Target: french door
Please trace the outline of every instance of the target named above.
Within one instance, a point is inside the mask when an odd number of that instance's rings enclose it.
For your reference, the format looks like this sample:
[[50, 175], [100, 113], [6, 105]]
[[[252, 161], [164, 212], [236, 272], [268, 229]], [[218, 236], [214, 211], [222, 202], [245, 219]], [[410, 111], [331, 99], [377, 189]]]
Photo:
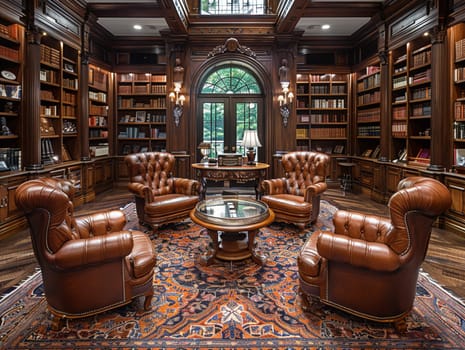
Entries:
[[[245, 156], [245, 151], [242, 142], [244, 130], [250, 129], [258, 131], [259, 139], [263, 141], [263, 101], [261, 97], [257, 96], [247, 96], [241, 95], [223, 96], [213, 95], [215, 96], [199, 97], [199, 114], [198, 136], [197, 134], [198, 143], [203, 142], [207, 142], [211, 144], [211, 148], [210, 157], [216, 157], [221, 153], [240, 153]], [[260, 159], [260, 150], [256, 150], [257, 154], [257, 159]]]

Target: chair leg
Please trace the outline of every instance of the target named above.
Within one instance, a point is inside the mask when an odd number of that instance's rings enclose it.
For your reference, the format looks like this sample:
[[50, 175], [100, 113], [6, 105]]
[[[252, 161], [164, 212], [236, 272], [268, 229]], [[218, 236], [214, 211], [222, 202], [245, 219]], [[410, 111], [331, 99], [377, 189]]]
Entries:
[[152, 293], [145, 295], [144, 306], [144, 310], [147, 311], [151, 310], [151, 303], [153, 295], [153, 290]]
[[394, 322], [394, 327], [399, 334], [405, 334], [407, 331], [407, 325], [405, 317], [402, 318]]
[[301, 297], [301, 301], [302, 310], [306, 312], [306, 311], [310, 310], [311, 306], [313, 303], [313, 299], [312, 297], [307, 295], [302, 289], [303, 288], [299, 287], [299, 292], [298, 292]]
[[62, 324], [63, 326], [64, 318], [58, 315], [52, 313], [52, 322], [51, 326], [52, 330], [56, 331], [60, 331]]

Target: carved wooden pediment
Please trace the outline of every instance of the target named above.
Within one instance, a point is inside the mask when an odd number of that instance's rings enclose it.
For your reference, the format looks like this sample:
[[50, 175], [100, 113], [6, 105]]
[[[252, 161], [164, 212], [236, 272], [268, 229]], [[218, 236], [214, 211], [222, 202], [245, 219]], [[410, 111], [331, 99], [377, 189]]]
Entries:
[[247, 55], [247, 56], [256, 57], [256, 55], [254, 51], [253, 51], [248, 47], [240, 45], [239, 41], [235, 38], [228, 38], [223, 45], [220, 45], [214, 48], [208, 55], [208, 57], [211, 57], [228, 52], [239, 52], [239, 53]]

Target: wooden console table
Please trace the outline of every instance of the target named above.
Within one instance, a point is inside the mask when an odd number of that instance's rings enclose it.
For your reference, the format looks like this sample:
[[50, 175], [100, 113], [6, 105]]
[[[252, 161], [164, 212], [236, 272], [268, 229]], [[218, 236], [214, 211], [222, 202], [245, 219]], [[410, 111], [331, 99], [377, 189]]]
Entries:
[[265, 177], [266, 171], [269, 167], [269, 164], [257, 162], [255, 165], [229, 166], [218, 166], [217, 164], [201, 163], [196, 163], [192, 164], [192, 168], [194, 169], [196, 177], [201, 181], [202, 187], [201, 194], [203, 200], [205, 198], [208, 180], [218, 182], [218, 181], [233, 180], [247, 182], [254, 182], [256, 198], [259, 199], [260, 195], [260, 183]]

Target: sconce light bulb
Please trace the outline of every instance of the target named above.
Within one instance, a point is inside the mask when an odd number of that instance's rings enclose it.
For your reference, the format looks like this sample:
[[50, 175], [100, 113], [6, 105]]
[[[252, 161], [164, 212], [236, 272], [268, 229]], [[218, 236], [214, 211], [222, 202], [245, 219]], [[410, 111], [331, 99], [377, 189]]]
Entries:
[[175, 97], [175, 93], [174, 92], [170, 92], [169, 97], [172, 103], [174, 101]]
[[292, 101], [294, 97], [293, 93], [291, 92], [289, 92], [288, 95], [287, 95], [291, 103], [292, 103]]
[[179, 98], [179, 104], [182, 105], [183, 105], [183, 104], [185, 100], [185, 96], [184, 95], [180, 95]]

